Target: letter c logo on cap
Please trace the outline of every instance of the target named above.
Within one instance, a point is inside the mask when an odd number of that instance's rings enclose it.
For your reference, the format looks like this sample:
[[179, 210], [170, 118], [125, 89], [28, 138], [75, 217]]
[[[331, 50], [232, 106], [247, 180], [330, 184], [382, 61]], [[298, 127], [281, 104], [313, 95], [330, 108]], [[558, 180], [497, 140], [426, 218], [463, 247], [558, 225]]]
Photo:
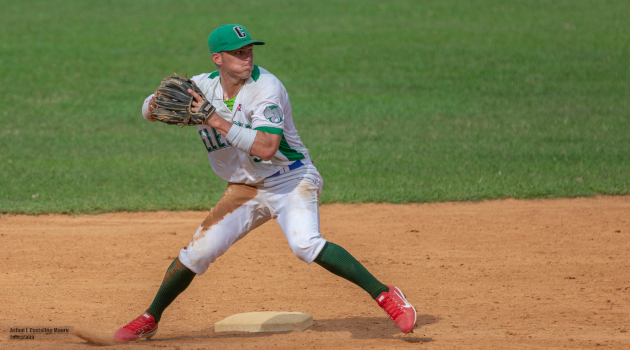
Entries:
[[242, 39], [247, 37], [247, 35], [242, 27], [238, 26], [233, 27], [233, 29], [236, 33], [239, 38]]

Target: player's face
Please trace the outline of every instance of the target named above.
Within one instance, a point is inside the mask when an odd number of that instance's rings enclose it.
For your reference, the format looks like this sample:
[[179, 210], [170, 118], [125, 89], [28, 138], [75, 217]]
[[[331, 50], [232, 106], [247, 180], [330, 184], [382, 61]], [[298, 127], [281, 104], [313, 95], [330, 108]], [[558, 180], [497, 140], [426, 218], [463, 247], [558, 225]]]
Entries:
[[226, 72], [240, 79], [247, 79], [250, 77], [254, 67], [253, 58], [253, 44], [251, 44], [236, 50], [221, 52], [221, 67], [226, 70]]

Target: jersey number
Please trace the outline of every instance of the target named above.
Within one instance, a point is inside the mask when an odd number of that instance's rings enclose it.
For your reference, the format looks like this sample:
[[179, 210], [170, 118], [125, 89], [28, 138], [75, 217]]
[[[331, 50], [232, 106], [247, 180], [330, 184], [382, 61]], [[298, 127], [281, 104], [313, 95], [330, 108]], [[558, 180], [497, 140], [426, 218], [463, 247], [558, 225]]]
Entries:
[[215, 150], [220, 149], [226, 148], [232, 145], [225, 139], [225, 143], [221, 142], [221, 136], [214, 128], [210, 128], [212, 132], [217, 145], [212, 142], [212, 138], [209, 133], [207, 128], [205, 128], [199, 131], [198, 131], [205, 146], [208, 152], [211, 152]]

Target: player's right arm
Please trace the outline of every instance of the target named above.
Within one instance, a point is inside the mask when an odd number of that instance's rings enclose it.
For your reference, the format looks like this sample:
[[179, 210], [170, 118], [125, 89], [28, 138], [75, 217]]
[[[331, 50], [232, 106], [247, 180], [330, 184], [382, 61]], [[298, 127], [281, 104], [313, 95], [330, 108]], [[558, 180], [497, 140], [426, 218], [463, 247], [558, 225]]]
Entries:
[[146, 98], [144, 101], [143, 105], [142, 110], [143, 117], [149, 121], [154, 122], [158, 120], [153, 117], [152, 112], [156, 109], [155, 100], [155, 93]]

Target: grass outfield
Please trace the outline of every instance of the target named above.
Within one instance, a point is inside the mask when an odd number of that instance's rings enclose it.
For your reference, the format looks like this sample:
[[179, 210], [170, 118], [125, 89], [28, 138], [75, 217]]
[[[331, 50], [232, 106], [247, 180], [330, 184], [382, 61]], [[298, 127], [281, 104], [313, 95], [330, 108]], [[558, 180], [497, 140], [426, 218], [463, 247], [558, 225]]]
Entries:
[[141, 102], [172, 71], [191, 75], [214, 70], [206, 46], [207, 34], [221, 23], [240, 23], [268, 45], [256, 48], [256, 63], [280, 77], [291, 95], [295, 124], [325, 180], [322, 202], [422, 202], [503, 198], [569, 197], [602, 194], [630, 194], [630, 20], [630, 1], [547, 1], [341, 1], [19, 1], [1, 1], [0, 26], [0, 213], [84, 212], [199, 209], [211, 207], [219, 198], [226, 184], [213, 174], [195, 128], [183, 128], [147, 122], [140, 115]]

